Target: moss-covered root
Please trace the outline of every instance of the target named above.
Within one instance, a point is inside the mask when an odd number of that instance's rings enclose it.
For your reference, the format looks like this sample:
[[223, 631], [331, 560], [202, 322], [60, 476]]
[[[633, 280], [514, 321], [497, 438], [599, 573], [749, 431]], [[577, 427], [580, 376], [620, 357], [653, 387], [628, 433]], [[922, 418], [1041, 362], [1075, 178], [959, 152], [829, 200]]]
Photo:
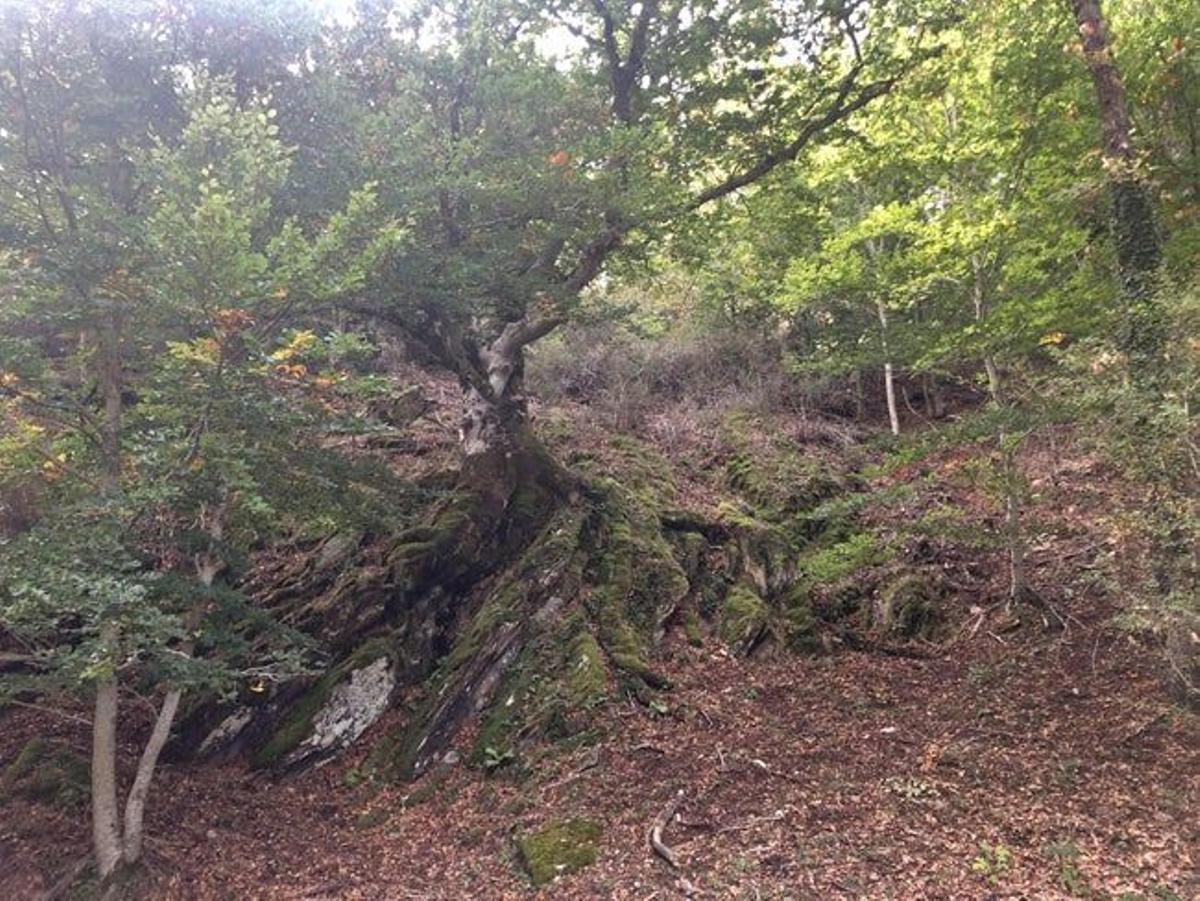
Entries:
[[665, 623], [689, 592], [690, 584], [670, 542], [665, 538], [659, 513], [651, 499], [627, 490], [609, 479], [598, 484], [601, 500], [589, 525], [591, 551], [586, 606], [600, 642], [615, 668], [651, 688], [668, 687], [668, 681], [648, 664], [649, 649], [658, 641]]
[[551, 822], [539, 830], [518, 838], [518, 846], [523, 863], [535, 886], [542, 886], [561, 876], [574, 872], [595, 862], [598, 855], [598, 846], [603, 830], [599, 823], [584, 817]]
[[427, 706], [396, 743], [390, 769], [404, 779], [426, 773], [466, 719], [477, 715], [483, 720], [472, 760], [488, 768], [515, 757], [514, 735], [569, 735], [586, 727], [587, 711], [612, 693], [613, 679], [641, 697], [670, 683], [650, 665], [650, 655], [670, 617], [689, 592], [689, 582], [671, 542], [665, 538], [655, 499], [599, 478], [576, 503], [563, 506], [515, 564], [505, 569], [487, 591], [432, 682], [433, 692]]
[[392, 744], [395, 750], [390, 761], [375, 761], [402, 778], [413, 778], [427, 771], [467, 719], [489, 708], [515, 666], [538, 636], [557, 629], [563, 606], [579, 594], [583, 568], [582, 531], [588, 510], [582, 505], [568, 505], [559, 510], [513, 566], [506, 569], [484, 595], [476, 613], [468, 620], [432, 681], [434, 689], [427, 706]]

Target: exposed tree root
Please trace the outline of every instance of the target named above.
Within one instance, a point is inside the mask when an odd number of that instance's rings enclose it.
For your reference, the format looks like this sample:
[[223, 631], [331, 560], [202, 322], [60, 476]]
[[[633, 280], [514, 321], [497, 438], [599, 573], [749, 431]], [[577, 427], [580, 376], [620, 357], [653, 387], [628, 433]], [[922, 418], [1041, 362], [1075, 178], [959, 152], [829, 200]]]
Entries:
[[[249, 754], [257, 765], [280, 771], [315, 762], [352, 742], [388, 705], [382, 693], [422, 686], [415, 712], [404, 725], [375, 746], [366, 767], [379, 775], [415, 778], [435, 768], [469, 720], [480, 724], [468, 761], [491, 768], [518, 759], [521, 745], [532, 736], [566, 737], [587, 730], [595, 705], [625, 694], [650, 705], [670, 681], [651, 664], [654, 650], [673, 616], [683, 623], [694, 643], [703, 642], [701, 622], [734, 653], [748, 654], [763, 646], [814, 649], [818, 623], [806, 592], [800, 551], [826, 530], [845, 527], [826, 513], [809, 517], [805, 505], [818, 504], [846, 481], [804, 467], [801, 481], [781, 496], [741, 457], [731, 479], [769, 508], [722, 508], [717, 519], [674, 508], [668, 466], [639, 444], [619, 445], [621, 481], [599, 472], [567, 473], [531, 439], [510, 452], [475, 461], [418, 525], [387, 541], [338, 535], [314, 545], [303, 559], [278, 569], [276, 584], [260, 586], [260, 594], [278, 616], [314, 637], [329, 656], [319, 676], [278, 687], [265, 698], [244, 697], [235, 705], [201, 707], [185, 724], [184, 750]], [[929, 657], [928, 650], [871, 643], [836, 625], [848, 647], [901, 656]]]
[[662, 809], [653, 822], [649, 834], [649, 839], [653, 851], [673, 868], [679, 869], [681, 865], [676, 852], [663, 842], [663, 836], [664, 830], [676, 813], [684, 798], [685, 790], [681, 788], [673, 796], [666, 806]]

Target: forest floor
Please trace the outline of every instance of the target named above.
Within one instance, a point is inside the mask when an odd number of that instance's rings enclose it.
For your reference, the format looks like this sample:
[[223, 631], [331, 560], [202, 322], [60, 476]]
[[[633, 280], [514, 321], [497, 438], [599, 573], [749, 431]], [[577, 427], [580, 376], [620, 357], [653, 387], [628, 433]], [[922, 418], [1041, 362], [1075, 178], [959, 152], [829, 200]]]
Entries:
[[[344, 756], [314, 771], [278, 781], [237, 764], [165, 766], [150, 798], [146, 873], [138, 894], [150, 898], [440, 899], [573, 898], [655, 899], [696, 898], [1200, 898], [1200, 719], [1167, 699], [1153, 653], [1118, 621], [1118, 600], [1095, 577], [1096, 562], [1121, 539], [1103, 466], [1060, 436], [1031, 446], [1026, 462], [1038, 494], [1030, 579], [1066, 626], [1042, 610], [1023, 610], [1019, 621], [1003, 612], [1003, 557], [992, 548], [952, 564], [975, 578], [952, 598], [957, 635], [922, 659], [843, 650], [808, 657], [777, 653], [736, 660], [711, 635], [698, 648], [670, 629], [655, 664], [675, 682], [661, 710], [621, 701], [599, 709], [592, 743], [542, 745], [519, 763], [490, 773], [452, 764], [410, 786], [361, 782], [357, 770], [372, 742], [404, 714], [391, 713]], [[11, 799], [0, 806], [0, 898], [33, 898], [87, 851], [86, 812]], [[547, 822], [585, 816], [603, 828], [596, 863], [535, 889], [521, 866], [516, 840]], [[972, 450], [959, 448], [877, 478], [917, 486], [902, 517], [938, 505], [972, 511], [985, 503], [952, 476]], [[31, 709], [9, 709], [0, 721], [0, 768], [8, 764], [31, 735], [48, 736], [86, 754], [86, 726]], [[661, 837], [678, 855], [678, 870], [652, 852], [647, 832], [678, 791], [684, 797]]]

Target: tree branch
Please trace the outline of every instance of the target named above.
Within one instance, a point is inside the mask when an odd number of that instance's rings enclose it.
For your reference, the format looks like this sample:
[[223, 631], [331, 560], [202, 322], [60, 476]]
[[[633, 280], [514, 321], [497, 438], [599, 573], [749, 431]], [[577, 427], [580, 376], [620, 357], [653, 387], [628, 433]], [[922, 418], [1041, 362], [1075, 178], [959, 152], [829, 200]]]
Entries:
[[750, 167], [699, 193], [688, 202], [686, 209], [692, 211], [737, 191], [761, 179], [780, 165], [794, 161], [813, 138], [867, 105], [890, 92], [899, 80], [899, 75], [875, 81], [863, 87], [855, 95], [854, 88], [863, 67], [857, 64], [843, 79], [832, 102], [823, 114], [807, 120], [793, 140], [786, 145], [761, 157]]

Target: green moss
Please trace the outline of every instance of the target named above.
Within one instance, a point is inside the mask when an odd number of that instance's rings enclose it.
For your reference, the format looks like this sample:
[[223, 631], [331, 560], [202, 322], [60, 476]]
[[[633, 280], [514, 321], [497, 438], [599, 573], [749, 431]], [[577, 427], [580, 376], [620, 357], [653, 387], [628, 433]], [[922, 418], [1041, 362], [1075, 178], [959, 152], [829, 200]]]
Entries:
[[391, 642], [384, 637], [367, 641], [310, 687], [299, 700], [289, 705], [287, 715], [274, 732], [269, 740], [251, 756], [251, 767], [264, 768], [273, 766], [302, 743], [311, 733], [314, 719], [326, 703], [333, 689], [354, 671], [360, 669], [381, 658], [392, 656]]
[[0, 777], [0, 798], [19, 796], [67, 809], [80, 807], [89, 794], [90, 770], [87, 760], [65, 748], [56, 746], [43, 738], [34, 738], [27, 743]]
[[813, 507], [847, 489], [849, 480], [831, 469], [819, 459], [800, 455], [792, 443], [775, 437], [768, 423], [743, 414], [728, 418], [724, 425], [724, 437], [736, 450], [726, 464], [726, 481], [730, 487], [753, 505], [758, 516], [779, 523]]
[[863, 532], [852, 535], [843, 541], [805, 556], [800, 564], [804, 579], [811, 585], [831, 585], [844, 579], [861, 569], [885, 562], [890, 555], [888, 549], [882, 546], [873, 534]]
[[603, 700], [608, 695], [608, 676], [601, 647], [594, 637], [588, 631], [580, 631], [573, 641], [569, 651], [567, 664], [568, 668], [567, 687], [569, 697], [572, 703], [579, 706], [591, 706]]
[[[477, 613], [473, 615], [434, 674], [429, 678], [425, 704], [407, 726], [388, 736], [371, 755], [372, 766], [395, 777], [409, 778], [432, 718], [447, 696], [464, 688], [462, 681], [471, 670], [472, 663], [505, 623], [527, 623], [533, 603], [540, 603], [546, 586], [552, 583], [554, 594], [567, 599], [578, 595], [583, 579], [582, 529], [589, 511], [583, 504], [563, 506], [549, 521], [520, 557], [504, 570]], [[528, 645], [516, 662], [481, 723], [481, 731], [469, 757], [477, 765], [483, 765], [492, 748], [491, 758], [512, 750], [509, 736], [525, 724], [550, 715], [551, 698], [542, 685], [533, 685], [533, 680], [562, 668], [563, 628], [552, 618], [532, 628]], [[503, 703], [513, 696], [512, 705]]]
[[881, 629], [894, 631], [910, 637], [936, 638], [945, 620], [938, 604], [938, 593], [923, 575], [916, 573], [905, 573], [896, 578], [881, 591], [876, 608], [876, 625]]
[[49, 754], [51, 750], [51, 744], [43, 738], [32, 738], [22, 749], [14, 760], [6, 769], [0, 782], [0, 787], [9, 788], [17, 782], [29, 776], [36, 768]]
[[782, 528], [760, 521], [743, 521], [737, 529], [737, 544], [741, 559], [741, 570], [752, 579], [760, 592], [766, 594], [791, 582], [795, 575], [797, 553], [795, 543]]
[[816, 631], [817, 619], [813, 611], [808, 588], [801, 581], [792, 586], [785, 596], [783, 605], [782, 624], [783, 641], [789, 649], [800, 652], [811, 652], [820, 649], [820, 642]]
[[703, 638], [700, 625], [700, 621], [695, 611], [689, 609], [684, 612], [682, 623], [685, 635], [689, 644], [695, 647], [703, 647]]
[[730, 589], [725, 601], [720, 624], [720, 635], [723, 641], [737, 652], [742, 653], [748, 650], [761, 635], [767, 626], [769, 618], [769, 608], [759, 594], [748, 585], [740, 584]]
[[469, 758], [470, 764], [492, 770], [517, 759], [513, 744], [513, 736], [524, 720], [527, 695], [529, 691], [529, 679], [524, 667], [519, 664], [508, 676], [482, 721]]
[[550, 823], [541, 829], [518, 839], [518, 847], [525, 867], [534, 885], [541, 886], [549, 883], [559, 876], [569, 874], [595, 862], [598, 855], [598, 845], [603, 830], [599, 823], [586, 818], [575, 818]]
[[689, 589], [689, 583], [661, 529], [656, 509], [611, 480], [604, 480], [600, 485], [604, 498], [591, 525], [592, 564], [588, 578], [591, 588], [586, 604], [597, 629], [599, 641], [616, 667], [650, 685], [665, 686], [665, 680], [654, 672], [647, 661], [648, 648], [652, 638]]

